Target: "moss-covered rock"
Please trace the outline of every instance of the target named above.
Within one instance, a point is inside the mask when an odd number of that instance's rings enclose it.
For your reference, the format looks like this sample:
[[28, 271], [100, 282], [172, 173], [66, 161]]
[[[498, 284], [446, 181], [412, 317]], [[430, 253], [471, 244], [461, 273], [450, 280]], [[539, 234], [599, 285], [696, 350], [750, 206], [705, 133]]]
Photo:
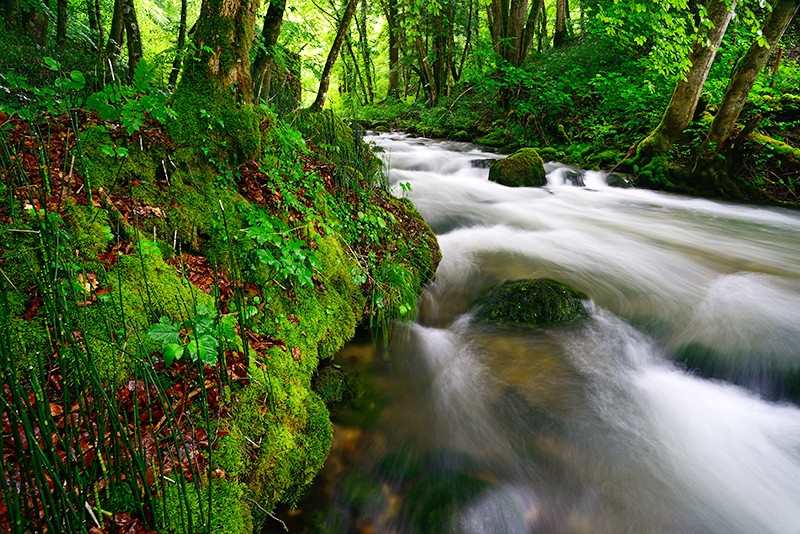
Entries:
[[543, 160], [534, 148], [523, 148], [506, 158], [498, 161], [491, 166], [489, 173], [489, 180], [510, 187], [537, 187], [546, 185], [547, 181]]
[[557, 281], [546, 279], [537, 280], [520, 280], [503, 282], [481, 300], [476, 312], [476, 317], [480, 320], [493, 323], [535, 326], [568, 321], [588, 316], [588, 312], [583, 302], [587, 296]]

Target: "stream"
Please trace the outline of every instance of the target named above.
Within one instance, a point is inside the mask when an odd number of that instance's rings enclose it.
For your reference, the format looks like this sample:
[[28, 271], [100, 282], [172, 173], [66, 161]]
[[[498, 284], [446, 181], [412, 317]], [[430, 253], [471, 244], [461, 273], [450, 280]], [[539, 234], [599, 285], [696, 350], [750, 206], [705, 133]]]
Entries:
[[[420, 299], [418, 321], [396, 327], [385, 357], [368, 342], [345, 348], [335, 362], [355, 367], [377, 393], [357, 426], [344, 417], [336, 426], [334, 450], [318, 484], [312, 531], [396, 533], [800, 533], [800, 212], [712, 201], [607, 185], [607, 175], [547, 163], [548, 187], [508, 188], [488, 181], [488, 163], [499, 157], [468, 144], [381, 134], [368, 138], [381, 148], [393, 190], [410, 198], [437, 235], [444, 256], [434, 279]], [[588, 294], [589, 319], [541, 328], [511, 328], [480, 324], [470, 313], [477, 298], [503, 280], [550, 277]]]

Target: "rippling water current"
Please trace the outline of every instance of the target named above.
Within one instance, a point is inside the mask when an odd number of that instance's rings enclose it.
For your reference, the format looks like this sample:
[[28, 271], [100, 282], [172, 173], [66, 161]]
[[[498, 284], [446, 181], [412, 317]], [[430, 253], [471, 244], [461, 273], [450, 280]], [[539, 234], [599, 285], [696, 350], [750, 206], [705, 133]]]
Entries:
[[[606, 175], [547, 164], [549, 186], [542, 188], [509, 188], [488, 182], [487, 160], [499, 157], [466, 144], [408, 138], [397, 134], [372, 136], [389, 170], [390, 182], [400, 195], [400, 181], [411, 185], [408, 195], [437, 234], [444, 257], [434, 280], [421, 298], [418, 322], [396, 330], [389, 359], [375, 378], [386, 406], [368, 431], [337, 430], [337, 442], [352, 463], [328, 476], [333, 497], [325, 519], [331, 530], [384, 532], [551, 533], [800, 533], [800, 212], [716, 202], [629, 188], [608, 187]], [[590, 319], [536, 330], [480, 326], [469, 313], [477, 296], [504, 279], [555, 278], [589, 295]]]

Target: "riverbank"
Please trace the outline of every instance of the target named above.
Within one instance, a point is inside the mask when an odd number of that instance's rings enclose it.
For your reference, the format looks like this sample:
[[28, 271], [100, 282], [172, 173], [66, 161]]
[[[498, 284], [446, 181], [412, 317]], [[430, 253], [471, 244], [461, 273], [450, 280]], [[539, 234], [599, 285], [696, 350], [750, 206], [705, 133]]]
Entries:
[[651, 72], [642, 75], [642, 59], [609, 38], [578, 38], [561, 47], [543, 52], [523, 67], [498, 70], [494, 75], [455, 86], [448, 97], [442, 97], [437, 106], [388, 99], [380, 103], [351, 110], [351, 114], [362, 126], [379, 131], [398, 130], [430, 138], [468, 141], [506, 153], [527, 147], [535, 148], [546, 161], [556, 161], [583, 168], [631, 173], [640, 187], [701, 196], [796, 207], [800, 206], [800, 130], [797, 125], [800, 98], [787, 83], [793, 70], [773, 88], [766, 79], [752, 95], [740, 120], [741, 128], [756, 128], [739, 139], [726, 171], [730, 183], [724, 184], [698, 171], [698, 150], [725, 88], [716, 78], [723, 78], [727, 71], [717, 66], [710, 75], [709, 88], [698, 106], [692, 123], [675, 147], [651, 161], [636, 160], [636, 146], [658, 125], [672, 91], [671, 78]]
[[[381, 166], [353, 131], [329, 113], [294, 117], [298, 130], [272, 114], [260, 116], [261, 151], [257, 160], [233, 166], [196, 146], [178, 146], [152, 121], [131, 136], [120, 124], [81, 112], [29, 122], [2, 115], [3, 181], [0, 187], [1, 351], [7, 403], [3, 405], [4, 448], [9, 454], [0, 518], [4, 530], [50, 528], [94, 522], [99, 528], [126, 528], [132, 531], [248, 533], [262, 529], [279, 503], [295, 503], [325, 461], [333, 436], [326, 403], [335, 401], [343, 379], [330, 371], [330, 359], [361, 323], [380, 327], [413, 314], [421, 285], [432, 278], [439, 256], [435, 238], [409, 202], [392, 195], [382, 177]], [[60, 480], [67, 480], [74, 493], [59, 491]]]

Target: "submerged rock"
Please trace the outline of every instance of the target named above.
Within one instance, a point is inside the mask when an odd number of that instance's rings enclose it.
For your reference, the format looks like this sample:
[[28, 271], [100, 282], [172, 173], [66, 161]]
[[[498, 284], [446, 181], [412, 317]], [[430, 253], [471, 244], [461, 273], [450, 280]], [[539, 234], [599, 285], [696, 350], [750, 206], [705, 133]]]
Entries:
[[506, 158], [498, 161], [491, 166], [489, 173], [489, 180], [504, 185], [512, 187], [538, 187], [546, 185], [547, 181], [543, 161], [535, 149], [529, 148], [523, 148]]
[[567, 321], [588, 316], [588, 312], [583, 302], [587, 296], [559, 282], [548, 279], [537, 280], [519, 280], [502, 282], [480, 301], [476, 316], [480, 320], [492, 323], [511, 324], [534, 326]]

